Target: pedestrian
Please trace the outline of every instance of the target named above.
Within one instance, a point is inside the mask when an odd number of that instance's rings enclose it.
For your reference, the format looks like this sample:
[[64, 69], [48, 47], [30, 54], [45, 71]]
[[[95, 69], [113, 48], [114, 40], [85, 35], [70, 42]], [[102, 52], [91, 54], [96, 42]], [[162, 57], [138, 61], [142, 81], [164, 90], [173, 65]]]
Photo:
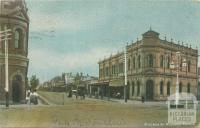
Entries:
[[32, 91], [28, 90], [26, 96], [26, 103], [29, 103], [30, 105], [30, 96], [31, 92]]
[[120, 98], [120, 92], [117, 92], [116, 96], [119, 100]]
[[145, 99], [144, 100], [144, 96], [140, 97], [142, 98], [142, 103], [144, 103]]
[[72, 96], [72, 90], [70, 88], [68, 97], [71, 98]]
[[36, 89], [34, 89], [34, 91], [30, 93], [30, 105], [32, 103], [36, 105], [38, 104], [38, 95], [36, 91]]

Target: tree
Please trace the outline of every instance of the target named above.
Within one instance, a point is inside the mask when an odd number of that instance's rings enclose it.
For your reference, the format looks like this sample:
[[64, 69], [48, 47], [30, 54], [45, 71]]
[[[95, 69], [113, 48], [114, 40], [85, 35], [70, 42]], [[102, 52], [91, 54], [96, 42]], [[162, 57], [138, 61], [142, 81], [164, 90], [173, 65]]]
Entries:
[[30, 79], [31, 90], [32, 89], [36, 89], [39, 84], [39, 79], [35, 76], [37, 75], [32, 75]]

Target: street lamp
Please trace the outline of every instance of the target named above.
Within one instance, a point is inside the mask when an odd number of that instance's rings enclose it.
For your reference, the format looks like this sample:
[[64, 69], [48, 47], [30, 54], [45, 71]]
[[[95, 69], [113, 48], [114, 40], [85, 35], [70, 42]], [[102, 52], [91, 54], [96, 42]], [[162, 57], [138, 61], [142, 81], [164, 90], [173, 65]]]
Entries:
[[6, 102], [6, 107], [9, 107], [9, 88], [8, 73], [8, 40], [12, 38], [7, 37], [11, 35], [11, 29], [7, 29], [7, 26], [4, 26], [4, 31], [0, 31], [0, 42], [3, 41], [5, 41], [5, 88], [6, 96], [5, 94]]
[[[179, 102], [179, 74], [180, 62], [180, 58], [181, 54], [178, 50], [178, 52], [176, 52], [176, 65], [173, 61], [173, 59], [170, 65], [171, 70], [172, 69], [176, 69], [177, 78], [176, 83], [176, 93], [175, 98], [176, 96], [175, 100], [176, 108], [178, 106]], [[183, 59], [183, 62], [181, 62], [182, 67], [186, 67], [187, 63], [186, 65], [186, 59]]]

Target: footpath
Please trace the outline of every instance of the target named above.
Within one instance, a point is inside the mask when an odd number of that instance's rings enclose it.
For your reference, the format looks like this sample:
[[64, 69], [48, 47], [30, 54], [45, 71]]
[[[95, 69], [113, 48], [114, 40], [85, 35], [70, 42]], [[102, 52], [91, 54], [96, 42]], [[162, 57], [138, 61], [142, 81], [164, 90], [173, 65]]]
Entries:
[[104, 99], [98, 98], [100, 99], [94, 98], [87, 98], [89, 97], [85, 98], [91, 100], [102, 101], [113, 102], [122, 104], [135, 105], [141, 106], [139, 105], [144, 106], [162, 106], [162, 107], [166, 106], [167, 108], [167, 104], [166, 101], [147, 101], [142, 103], [141, 101], [133, 100], [127, 100], [127, 101], [126, 103], [124, 99], [119, 99], [111, 98], [107, 99], [109, 98], [102, 98]]

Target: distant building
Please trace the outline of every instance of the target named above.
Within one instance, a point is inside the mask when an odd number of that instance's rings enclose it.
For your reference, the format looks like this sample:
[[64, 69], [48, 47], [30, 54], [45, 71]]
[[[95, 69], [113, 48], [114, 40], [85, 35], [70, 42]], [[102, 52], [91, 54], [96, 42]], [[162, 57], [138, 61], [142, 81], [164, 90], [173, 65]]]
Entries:
[[82, 80], [85, 86], [86, 90], [86, 94], [89, 95], [90, 93], [88, 92], [92, 91], [90, 89], [90, 84], [95, 83], [98, 81], [98, 77], [91, 76], [87, 75], [88, 76], [84, 76]]
[[[29, 18], [27, 14], [27, 8], [26, 4], [24, 0], [0, 0], [0, 31], [1, 31], [5, 30], [4, 29], [6, 25], [8, 29], [11, 29], [11, 34], [13, 34], [9, 37], [11, 38], [8, 42], [8, 50], [9, 58], [8, 62], [9, 74], [9, 97], [10, 103], [17, 102], [17, 103], [21, 103], [25, 102], [25, 91], [27, 83], [27, 76], [29, 59], [27, 58], [28, 52], [28, 46], [29, 24]], [[5, 89], [4, 91], [5, 85], [5, 52], [4, 41], [0, 41], [0, 103], [5, 103]]]
[[[160, 39], [158, 33], [150, 29], [142, 35], [142, 39], [135, 42], [131, 44], [127, 45], [127, 73], [128, 77], [127, 90], [127, 95], [128, 99], [136, 99], [140, 100], [143, 95], [146, 100], [166, 100], [169, 95], [175, 93], [176, 81], [177, 81], [176, 70], [169, 69], [171, 62], [177, 63], [176, 58], [176, 52], [180, 51], [179, 65], [180, 63], [179, 78], [179, 92], [187, 92], [192, 93], [197, 97], [197, 90], [198, 76], [197, 74], [198, 52], [196, 49], [192, 49], [191, 46], [183, 45], [183, 43], [178, 42], [178, 44], [174, 44], [173, 40], [169, 41]], [[120, 98], [124, 98], [124, 52], [118, 52], [120, 53], [111, 56], [99, 62], [99, 81], [96, 83], [90, 85], [90, 89], [93, 94], [96, 92], [100, 95], [112, 97], [116, 97], [117, 93], [120, 94]], [[181, 64], [185, 59], [187, 66], [185, 67]]]
[[87, 75], [83, 75], [83, 73], [80, 74], [78, 73], [75, 75], [71, 73], [63, 73], [61, 76], [57, 76], [53, 78], [49, 81], [44, 82], [43, 84], [40, 88], [40, 90], [47, 91], [64, 92], [69, 91], [69, 89], [75, 89], [75, 90], [79, 88], [84, 88], [86, 94], [87, 92], [88, 94], [88, 88], [89, 90], [88, 86], [91, 82], [95, 80], [97, 81], [98, 79], [98, 77], [91, 76]]

